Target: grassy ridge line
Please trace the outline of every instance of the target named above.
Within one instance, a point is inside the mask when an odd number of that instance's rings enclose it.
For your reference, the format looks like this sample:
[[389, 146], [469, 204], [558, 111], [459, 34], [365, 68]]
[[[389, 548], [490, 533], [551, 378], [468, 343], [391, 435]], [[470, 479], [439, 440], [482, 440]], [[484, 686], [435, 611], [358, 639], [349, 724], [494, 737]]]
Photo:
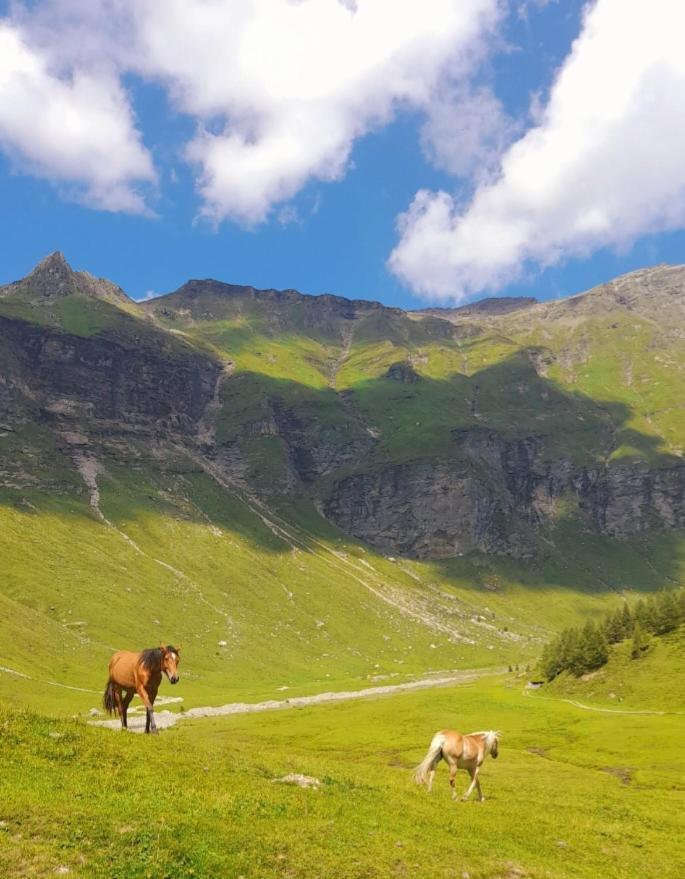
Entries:
[[[563, 703], [542, 703], [523, 697], [515, 681], [504, 686], [481, 681], [456, 687], [279, 712], [209, 719], [184, 725], [152, 740], [137, 736], [113, 735], [73, 722], [55, 721], [23, 713], [0, 712], [0, 872], [9, 879], [49, 877], [64, 866], [75, 876], [102, 879], [240, 876], [250, 879], [318, 879], [326, 875], [349, 879], [460, 879], [465, 872], [475, 879], [613, 879], [680, 879], [684, 852], [679, 824], [685, 802], [685, 769], [678, 737], [680, 719], [657, 716], [619, 717], [580, 712]], [[445, 766], [439, 768], [432, 797], [411, 783], [411, 769], [423, 757], [433, 731], [447, 726], [467, 731], [492, 726], [505, 730], [499, 760], [485, 762], [481, 777], [486, 803], [451, 803]], [[303, 773], [321, 779], [320, 790], [306, 790], [275, 782], [289, 773]], [[462, 793], [468, 778], [460, 772], [457, 789]]]

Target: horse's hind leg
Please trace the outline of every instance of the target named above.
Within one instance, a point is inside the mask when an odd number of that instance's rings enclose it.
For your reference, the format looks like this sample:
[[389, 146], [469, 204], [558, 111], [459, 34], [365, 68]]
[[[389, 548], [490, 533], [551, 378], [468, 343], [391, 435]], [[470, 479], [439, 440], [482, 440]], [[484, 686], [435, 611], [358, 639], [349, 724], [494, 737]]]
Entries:
[[432, 790], [433, 782], [437, 766], [442, 758], [443, 760], [442, 750], [435, 758], [430, 766], [429, 772], [429, 776], [427, 788], [429, 794]]
[[113, 689], [114, 700], [117, 712], [120, 718], [122, 724], [122, 728], [125, 728], [125, 717], [122, 704], [122, 700], [121, 695], [122, 691], [120, 686], [115, 683]]
[[456, 786], [457, 762], [453, 763], [450, 763], [450, 770], [449, 781], [452, 791], [452, 799], [455, 800], [457, 799]]
[[127, 713], [129, 705], [132, 700], [135, 693], [134, 689], [127, 689], [126, 694], [123, 700], [122, 707], [123, 711], [122, 716], [122, 724], [124, 728], [127, 728]]

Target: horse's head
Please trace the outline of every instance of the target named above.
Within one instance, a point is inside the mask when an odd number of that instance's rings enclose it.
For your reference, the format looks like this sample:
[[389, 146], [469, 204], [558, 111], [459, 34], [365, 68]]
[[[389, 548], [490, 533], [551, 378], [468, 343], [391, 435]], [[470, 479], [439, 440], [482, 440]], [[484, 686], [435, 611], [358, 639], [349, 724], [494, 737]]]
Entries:
[[178, 669], [178, 665], [180, 661], [179, 653], [179, 649], [170, 645], [159, 645], [162, 652], [162, 670], [168, 678], [171, 684], [175, 684], [179, 681]]
[[481, 733], [484, 741], [486, 755], [488, 754], [495, 759], [498, 757], [498, 751], [499, 739], [501, 735], [500, 731], [489, 730], [489, 731]]
[[491, 746], [490, 754], [493, 759], [497, 759], [498, 755], [498, 737], [496, 733]]

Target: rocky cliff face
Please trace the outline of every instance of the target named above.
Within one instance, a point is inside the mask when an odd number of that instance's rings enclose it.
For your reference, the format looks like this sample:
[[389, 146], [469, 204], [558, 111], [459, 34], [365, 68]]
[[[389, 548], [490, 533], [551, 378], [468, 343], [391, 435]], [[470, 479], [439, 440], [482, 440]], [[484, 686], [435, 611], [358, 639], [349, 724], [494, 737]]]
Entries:
[[351, 476], [339, 481], [323, 505], [324, 514], [343, 529], [384, 550], [426, 558], [444, 558], [474, 550], [525, 558], [535, 553], [537, 532], [552, 525], [560, 515], [576, 514], [604, 534], [621, 539], [655, 528], [681, 528], [685, 526], [685, 464], [655, 470], [644, 464], [622, 464], [575, 468], [568, 460], [545, 461], [543, 443], [539, 436], [507, 441], [492, 430], [455, 431], [454, 440], [461, 463], [411, 463]]
[[97, 431], [114, 424], [131, 429], [177, 430], [185, 433], [193, 430], [211, 399], [221, 366], [191, 351], [185, 352], [149, 339], [134, 347], [112, 338], [103, 337], [83, 338], [62, 332], [0, 317], [0, 335], [3, 341], [5, 367], [0, 392], [0, 420], [11, 421], [22, 411], [77, 422]]

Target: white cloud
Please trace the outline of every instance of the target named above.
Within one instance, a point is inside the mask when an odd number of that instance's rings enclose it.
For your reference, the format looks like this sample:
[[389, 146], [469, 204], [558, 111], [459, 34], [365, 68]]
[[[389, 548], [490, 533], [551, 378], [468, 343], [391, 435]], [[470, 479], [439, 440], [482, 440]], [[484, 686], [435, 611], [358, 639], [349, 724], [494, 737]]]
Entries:
[[0, 146], [20, 168], [68, 187], [73, 195], [95, 207], [116, 211], [143, 212], [146, 208], [136, 185], [155, 180], [153, 166], [136, 130], [126, 97], [116, 78], [104, 72], [52, 70], [45, 56], [29, 44], [19, 28], [0, 19]]
[[427, 119], [421, 131], [421, 139], [424, 151], [431, 162], [437, 167], [455, 176], [464, 177], [473, 175], [478, 179], [486, 179], [494, 170], [505, 147], [513, 138], [516, 130], [514, 122], [507, 115], [492, 90], [484, 86], [472, 87], [467, 82], [449, 81], [439, 89], [427, 108]]
[[624, 248], [642, 235], [685, 226], [685, 55], [682, 38], [685, 28], [685, 4], [680, 0], [599, 0], [587, 9], [581, 33], [556, 78], [547, 103], [534, 127], [503, 154], [498, 179], [480, 184], [468, 206], [458, 205], [449, 193], [421, 191], [398, 223], [401, 238], [389, 261], [390, 268], [419, 294], [456, 301], [481, 291], [498, 289], [524, 273], [527, 264], [550, 265], [606, 246]]
[[134, 7], [141, 70], [148, 75], [159, 77], [167, 84], [178, 106], [199, 120], [198, 133], [187, 148], [186, 157], [198, 167], [198, 185], [204, 201], [204, 213], [217, 221], [227, 217], [249, 224], [264, 220], [273, 205], [289, 199], [310, 179], [335, 180], [344, 176], [354, 140], [374, 126], [386, 123], [399, 106], [425, 107], [431, 101], [441, 75], [498, 19], [498, 0], [424, 0], [421, 4], [382, 0], [361, 0], [355, 4], [338, 0], [237, 0], [201, 4], [187, 0], [154, 0]]
[[[182, 155], [195, 167], [203, 214], [215, 222], [228, 218], [249, 225], [265, 220], [274, 206], [289, 201], [309, 180], [338, 181], [346, 172], [354, 139], [390, 120], [401, 107], [427, 111], [437, 135], [426, 134], [427, 141], [438, 143], [439, 87], [467, 73], [483, 37], [491, 31], [501, 16], [500, 0], [423, 0], [419, 3], [390, 0], [134, 0], [44, 0], [35, 8], [26, 9], [20, 19], [35, 41], [52, 61], [111, 76], [132, 72], [164, 86], [174, 107], [194, 119], [198, 129]], [[135, 142], [135, 132], [129, 132], [129, 146]]]

